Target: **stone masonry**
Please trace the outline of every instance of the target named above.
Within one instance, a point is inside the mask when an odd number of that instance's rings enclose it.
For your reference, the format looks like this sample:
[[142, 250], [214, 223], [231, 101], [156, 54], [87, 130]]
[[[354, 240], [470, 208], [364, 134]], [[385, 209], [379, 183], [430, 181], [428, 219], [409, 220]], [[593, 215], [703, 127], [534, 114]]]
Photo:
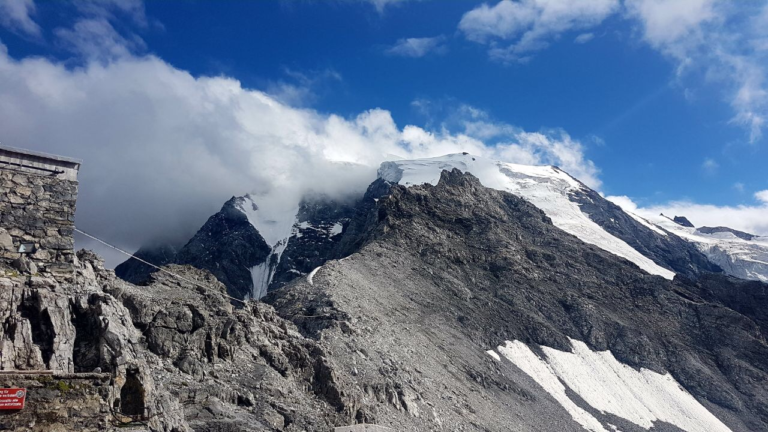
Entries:
[[[78, 184], [71, 176], [55, 171], [47, 172], [40, 169], [26, 169], [26, 167], [0, 163], [0, 260], [5, 264], [14, 266], [22, 273], [42, 273], [65, 274], [72, 272], [74, 256], [74, 245], [73, 234]], [[40, 159], [39, 154], [35, 154], [35, 158]]]

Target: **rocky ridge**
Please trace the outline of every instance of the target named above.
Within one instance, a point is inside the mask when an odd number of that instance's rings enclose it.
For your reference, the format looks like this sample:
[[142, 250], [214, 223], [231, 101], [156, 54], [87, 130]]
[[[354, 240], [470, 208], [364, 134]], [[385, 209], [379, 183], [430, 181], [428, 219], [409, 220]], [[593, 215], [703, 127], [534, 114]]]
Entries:
[[[737, 280], [712, 273], [702, 282], [682, 277], [672, 282], [647, 274], [630, 263], [557, 229], [541, 211], [512, 194], [485, 188], [473, 176], [456, 171], [443, 173], [437, 186], [391, 187], [381, 180], [370, 187], [368, 203], [351, 222], [342, 242], [357, 249], [357, 253], [326, 263], [316, 273], [266, 297], [281, 315], [294, 321], [305, 335], [316, 338], [335, 353], [331, 361], [339, 373], [358, 384], [353, 390], [365, 419], [401, 430], [506, 430], [511, 423], [524, 430], [580, 430], [563, 407], [521, 370], [504, 359], [497, 361], [484, 352], [508, 341], [521, 341], [545, 358], [540, 346], [571, 352], [571, 340], [584, 341], [592, 351], [609, 351], [624, 365], [670, 374], [702, 405], [733, 430], [768, 430], [768, 394], [764, 385], [768, 376], [768, 351], [760, 313], [749, 307], [750, 302], [765, 302], [763, 290], [742, 297], [725, 295], [740, 288]], [[609, 422], [623, 430], [645, 430], [627, 419], [603, 413], [581, 400], [579, 405], [600, 420], [607, 431]], [[653, 425], [660, 430], [679, 430], [659, 421]]]
[[[246, 210], [256, 212], [260, 211], [251, 200], [244, 197], [232, 197], [177, 253], [171, 245], [144, 246], [136, 252], [136, 256], [157, 266], [169, 264], [187, 264], [200, 269], [209, 270], [226, 286], [230, 295], [239, 299], [258, 297], [256, 283], [267, 282], [267, 291], [281, 287], [297, 277], [305, 276], [333, 256], [332, 252], [350, 218], [354, 215], [357, 200], [352, 198], [333, 199], [327, 196], [309, 193], [300, 203], [287, 239], [277, 246], [278, 253], [266, 243], [263, 236], [247, 218]], [[115, 268], [115, 273], [122, 279], [135, 284], [146, 284], [154, 268], [130, 258]], [[266, 281], [254, 280], [255, 272], [260, 279], [267, 277]], [[243, 210], [246, 205], [255, 208]]]
[[[120, 426], [153, 431], [330, 430], [333, 425], [349, 423], [354, 416], [353, 405], [344, 404], [344, 389], [326, 360], [328, 353], [316, 342], [300, 335], [293, 324], [277, 316], [271, 306], [253, 301], [234, 309], [223, 285], [208, 272], [177, 264], [166, 268], [179, 278], [162, 272], [153, 274], [147, 285], [139, 287], [117, 279], [112, 271], [104, 269], [102, 261], [90, 252], [79, 251], [75, 277], [67, 282], [41, 276], [24, 276], [5, 270], [0, 280], [0, 320], [3, 324], [0, 361], [1, 370], [17, 370], [23, 375], [5, 376], [4, 383], [14, 385], [52, 382], [30, 388], [29, 407], [15, 415], [0, 416], [0, 424], [11, 430], [49, 431], [57, 428], [85, 430], [80, 427], [90, 423], [92, 430], [111, 430]], [[77, 391], [70, 391], [71, 381], [60, 381], [59, 377], [76, 380], [93, 373], [96, 381], [77, 385]], [[39, 370], [54, 370], [54, 378], [33, 378]], [[88, 391], [95, 385], [105, 391]]]

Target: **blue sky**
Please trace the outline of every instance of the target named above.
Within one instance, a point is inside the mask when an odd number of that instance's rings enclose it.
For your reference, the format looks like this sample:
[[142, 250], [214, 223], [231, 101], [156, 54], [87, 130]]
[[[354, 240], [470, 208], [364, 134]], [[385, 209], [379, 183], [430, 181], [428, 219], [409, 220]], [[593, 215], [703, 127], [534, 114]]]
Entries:
[[[0, 142], [84, 158], [80, 217], [96, 231], [109, 231], [96, 214], [107, 200], [119, 219], [148, 221], [164, 194], [200, 196], [168, 204], [167, 219], [189, 211], [200, 213], [188, 223], [191, 228], [229, 195], [280, 188], [298, 189], [328, 178], [326, 162], [352, 162], [376, 167], [384, 154], [416, 158], [465, 148], [515, 162], [558, 164], [605, 194], [625, 196], [643, 208], [684, 210], [710, 225], [715, 222], [768, 233], [766, 204], [768, 148], [764, 132], [768, 108], [768, 7], [765, 2], [736, 3], [713, 0], [603, 0], [562, 2], [553, 0], [453, 1], [402, 0], [145, 2], [130, 0], [67, 3], [26, 0], [0, 0], [0, 84]], [[152, 161], [141, 175], [131, 171], [119, 179], [114, 161], [140, 161], [143, 155]], [[308, 170], [285, 160], [322, 160], [302, 182], [286, 179]], [[206, 185], [193, 192], [182, 189], [198, 170]], [[137, 225], [112, 234], [130, 247]], [[216, 159], [202, 168], [197, 157], [174, 159], [180, 153]]]

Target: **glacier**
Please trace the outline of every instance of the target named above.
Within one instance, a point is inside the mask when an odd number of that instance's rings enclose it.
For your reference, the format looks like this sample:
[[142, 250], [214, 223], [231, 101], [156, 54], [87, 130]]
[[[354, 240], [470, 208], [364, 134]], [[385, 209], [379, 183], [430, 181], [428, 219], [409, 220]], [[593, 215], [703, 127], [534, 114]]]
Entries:
[[768, 237], [755, 237], [750, 240], [743, 239], [729, 232], [705, 233], [696, 228], [685, 227], [661, 215], [655, 216], [649, 215], [648, 219], [657, 226], [678, 236], [692, 243], [710, 260], [721, 267], [725, 273], [742, 279], [755, 280], [768, 283]]

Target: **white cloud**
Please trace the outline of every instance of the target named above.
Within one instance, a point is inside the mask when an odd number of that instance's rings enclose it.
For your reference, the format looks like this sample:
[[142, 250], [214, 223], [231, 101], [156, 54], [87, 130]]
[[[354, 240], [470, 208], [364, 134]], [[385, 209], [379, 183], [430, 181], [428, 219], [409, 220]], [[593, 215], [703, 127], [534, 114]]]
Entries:
[[117, 13], [123, 14], [137, 24], [144, 26], [148, 24], [143, 0], [80, 0], [73, 5], [84, 15], [104, 18], [109, 20], [118, 19]]
[[447, 48], [443, 43], [445, 39], [442, 35], [437, 37], [409, 38], [400, 39], [392, 46], [384, 50], [387, 54], [399, 56], [417, 58], [422, 57], [431, 52], [441, 54], [446, 52]]
[[383, 14], [386, 8], [406, 2], [407, 0], [363, 0], [372, 4], [375, 8], [379, 14]]
[[768, 204], [768, 190], [763, 190], [755, 193], [754, 195], [757, 200], [765, 204]]
[[748, 130], [750, 143], [760, 139], [768, 117], [768, 92], [766, 88], [766, 74], [768, 70], [768, 4], [761, 2], [730, 2], [723, 0], [686, 0], [674, 1], [652, 0], [627, 0], [627, 17], [638, 20], [641, 25], [644, 40], [675, 62], [680, 77], [694, 71], [702, 71], [710, 81], [726, 84], [725, 96], [735, 112], [731, 122], [745, 126]]
[[584, 44], [590, 41], [596, 36], [592, 33], [582, 33], [577, 36], [574, 40], [575, 43], [580, 44]]
[[592, 188], [599, 189], [601, 185], [598, 168], [585, 155], [585, 150], [580, 141], [574, 139], [562, 129], [546, 129], [536, 132], [530, 132], [516, 126], [493, 119], [487, 112], [466, 104], [454, 104], [420, 99], [411, 103], [434, 123], [436, 110], [442, 116], [442, 120], [437, 127], [445, 133], [452, 130], [456, 136], [463, 136], [478, 143], [484, 143], [489, 149], [479, 154], [514, 163], [534, 165], [557, 165]]
[[737, 182], [733, 184], [733, 188], [738, 192], [740, 193], [744, 193], [745, 189], [745, 185], [744, 184], [740, 182]]
[[756, 198], [763, 203], [756, 205], [720, 206], [709, 204], [700, 204], [685, 200], [652, 205], [640, 207], [627, 196], [610, 196], [606, 198], [628, 211], [653, 220], [662, 213], [669, 216], [685, 216], [696, 226], [725, 226], [758, 235], [768, 235], [768, 191], [762, 191], [755, 194]]
[[[339, 195], [361, 191], [373, 180], [379, 164], [386, 159], [436, 156], [448, 153], [466, 151], [485, 156], [545, 163], [557, 163], [568, 169], [583, 160], [578, 143], [563, 133], [530, 133], [505, 125], [497, 125], [498, 137], [505, 142], [490, 145], [464, 131], [430, 130], [411, 125], [399, 129], [387, 110], [372, 109], [350, 118], [292, 107], [261, 91], [243, 88], [237, 80], [225, 77], [196, 77], [155, 57], [118, 56], [107, 61], [89, 61], [83, 67], [71, 68], [44, 58], [13, 59], [0, 48], [0, 124], [4, 144], [83, 158], [76, 225], [124, 248], [135, 249], [148, 240], [164, 237], [180, 240], [188, 237], [233, 194], [262, 193], [293, 201], [307, 189]], [[468, 120], [492, 122], [480, 110]]]
[[592, 161], [585, 159], [584, 150], [580, 142], [571, 138], [565, 131], [559, 130], [544, 132], [518, 132], [514, 137], [516, 142], [505, 145], [497, 145], [500, 158], [514, 163], [538, 165], [546, 164], [558, 166], [593, 189], [600, 189], [601, 183], [598, 177], [599, 171]]
[[545, 48], [551, 39], [559, 37], [563, 32], [594, 27], [620, 8], [618, 0], [574, 0], [570, 1], [550, 0], [503, 0], [493, 6], [483, 4], [464, 14], [459, 24], [459, 28], [469, 40], [481, 43], [491, 43], [489, 53], [491, 57], [504, 62], [525, 61], [532, 52]]
[[624, 210], [635, 214], [639, 214], [638, 207], [630, 197], [626, 196], [606, 196], [605, 198], [610, 201], [622, 208]]
[[[703, 40], [704, 36], [701, 27], [703, 23], [715, 20], [718, 16], [715, 10], [715, 0], [680, 0], [671, 2], [662, 0], [628, 0], [626, 4], [627, 12], [629, 16], [639, 19], [644, 29], [644, 38], [654, 47], [660, 49], [675, 49], [674, 43], [687, 42], [691, 38]], [[670, 54], [678, 56], [684, 56], [685, 52], [674, 52]]]
[[[502, 0], [492, 6], [483, 4], [465, 13], [458, 26], [467, 39], [489, 45], [489, 57], [506, 63], [530, 61], [533, 52], [547, 47], [550, 41], [569, 31], [589, 29], [598, 25], [608, 17], [618, 13], [638, 24], [638, 33], [642, 39], [674, 63], [678, 80], [700, 77], [723, 88], [723, 95], [734, 111], [730, 123], [747, 128], [750, 143], [759, 141], [768, 122], [768, 2], [733, 2], [725, 0], [625, 0], [623, 9], [617, 0], [576, 0], [572, 1], [550, 0]], [[581, 33], [573, 42], [584, 43], [591, 39], [593, 33]], [[693, 94], [689, 84], [684, 84], [686, 96]]]
[[41, 29], [37, 23], [30, 17], [35, 14], [36, 8], [33, 0], [0, 0], [0, 25], [8, 28], [14, 31], [20, 32], [30, 36], [37, 37], [41, 36]]
[[293, 106], [309, 106], [317, 100], [322, 92], [328, 88], [331, 84], [343, 82], [343, 78], [336, 70], [329, 68], [320, 71], [300, 72], [286, 68], [284, 71], [288, 79], [269, 83], [266, 90], [269, 95], [283, 103]]
[[71, 29], [59, 28], [54, 31], [60, 42], [67, 49], [88, 60], [106, 61], [129, 56], [133, 53], [144, 49], [145, 45], [142, 39], [137, 36], [130, 35], [126, 38], [116, 31], [106, 18], [84, 18], [77, 21]]
[[711, 174], [709, 175], [715, 174], [719, 167], [719, 165], [715, 160], [710, 158], [706, 158], [702, 164], [702, 168], [706, 174]]

